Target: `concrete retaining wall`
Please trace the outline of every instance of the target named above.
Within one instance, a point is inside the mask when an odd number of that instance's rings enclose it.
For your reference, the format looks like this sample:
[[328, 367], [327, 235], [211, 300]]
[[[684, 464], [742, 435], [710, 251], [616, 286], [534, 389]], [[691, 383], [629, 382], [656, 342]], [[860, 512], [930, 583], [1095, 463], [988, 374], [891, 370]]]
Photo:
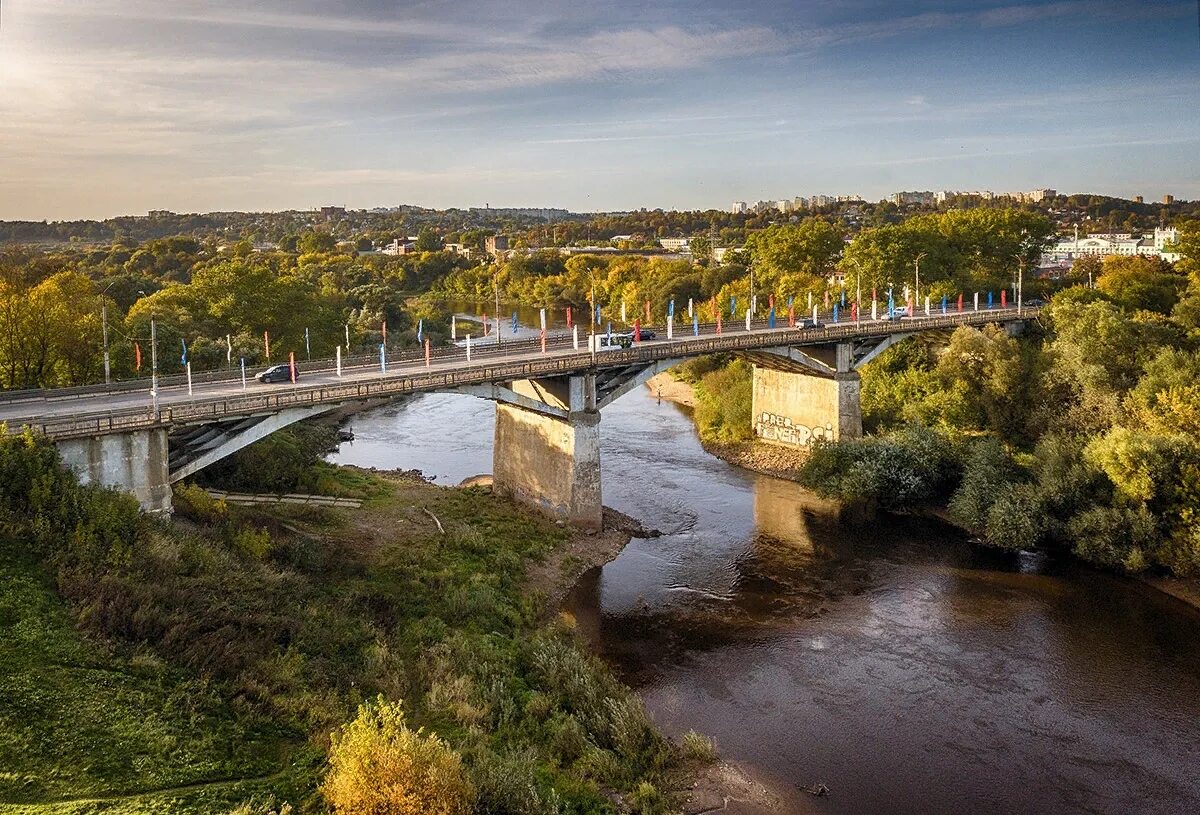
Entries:
[[152, 429], [97, 437], [70, 439], [57, 442], [57, 446], [65, 465], [75, 472], [83, 484], [93, 483], [115, 488], [131, 494], [136, 498], [144, 511], [170, 513], [172, 508], [172, 495], [169, 470], [167, 433], [165, 429]]
[[600, 470], [599, 412], [587, 411], [572, 413], [567, 421], [497, 402], [493, 473], [493, 490], [498, 494], [514, 498], [562, 520], [585, 529], [600, 529], [602, 525]]
[[755, 435], [762, 440], [787, 446], [804, 447], [819, 439], [859, 438], [862, 434], [860, 395], [860, 379], [857, 372], [839, 373], [830, 378], [765, 368], [756, 365], [753, 369], [752, 419]]

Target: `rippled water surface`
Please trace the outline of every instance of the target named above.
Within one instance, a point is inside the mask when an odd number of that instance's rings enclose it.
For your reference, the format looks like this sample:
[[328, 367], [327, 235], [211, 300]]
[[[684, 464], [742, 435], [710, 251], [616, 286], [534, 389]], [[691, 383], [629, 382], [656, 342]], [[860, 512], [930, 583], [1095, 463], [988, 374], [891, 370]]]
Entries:
[[[657, 539], [635, 540], [612, 562], [582, 579], [568, 602], [593, 644], [643, 695], [657, 722], [672, 734], [694, 728], [715, 736], [722, 752], [789, 786], [825, 782], [833, 794], [819, 800], [796, 794], [817, 811], [833, 813], [1200, 813], [1200, 614], [1134, 583], [1067, 567], [1023, 572], [1020, 564], [974, 552], [958, 533], [936, 523], [884, 519], [866, 527], [840, 523], [827, 507], [791, 484], [740, 471], [702, 452], [687, 416], [641, 390], [605, 410], [602, 422], [602, 462], [605, 502], [666, 533]], [[494, 407], [470, 396], [430, 395], [355, 418], [355, 438], [333, 460], [367, 466], [418, 468], [447, 484], [491, 470]]]

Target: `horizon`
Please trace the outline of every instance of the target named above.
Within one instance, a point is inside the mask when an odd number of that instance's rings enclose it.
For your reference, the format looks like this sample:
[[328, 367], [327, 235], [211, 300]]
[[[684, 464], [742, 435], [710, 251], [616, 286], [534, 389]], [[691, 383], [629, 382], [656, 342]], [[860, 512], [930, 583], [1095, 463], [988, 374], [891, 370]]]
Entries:
[[7, 0], [0, 16], [0, 220], [98, 220], [154, 210], [190, 213], [308, 211], [327, 204], [367, 210], [405, 205], [432, 209], [527, 208], [530, 200], [578, 213], [727, 210], [732, 202], [857, 193], [872, 202], [901, 190], [1027, 190], [1045, 187], [1127, 199], [1200, 199], [1199, 8], [1190, 0], [1067, 0], [978, 4], [961, 0], [734, 3], [567, 3], [550, 10], [514, 0], [472, 4], [354, 0], [331, 13], [314, 1], [178, 2], [167, 8], [147, 0], [96, 0], [82, 8], [66, 0]]

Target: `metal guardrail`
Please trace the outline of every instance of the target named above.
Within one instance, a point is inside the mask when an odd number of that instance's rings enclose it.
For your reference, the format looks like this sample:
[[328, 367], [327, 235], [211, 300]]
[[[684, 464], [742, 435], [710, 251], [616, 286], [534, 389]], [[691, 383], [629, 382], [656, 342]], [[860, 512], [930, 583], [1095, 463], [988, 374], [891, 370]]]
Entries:
[[512, 360], [481, 360], [448, 371], [398, 370], [373, 379], [337, 385], [298, 386], [285, 392], [205, 399], [160, 407], [157, 412], [143, 408], [87, 412], [67, 419], [23, 421], [8, 430], [18, 433], [24, 426], [55, 439], [100, 435], [179, 424], [193, 424], [277, 412], [284, 409], [398, 396], [501, 381], [567, 374], [587, 370], [601, 370], [666, 359], [787, 345], [818, 345], [841, 341], [996, 322], [1033, 319], [1040, 311], [1036, 308], [1010, 308], [886, 321], [828, 323], [816, 328], [781, 328], [684, 337], [667, 342], [657, 341], [628, 349], [587, 352]]

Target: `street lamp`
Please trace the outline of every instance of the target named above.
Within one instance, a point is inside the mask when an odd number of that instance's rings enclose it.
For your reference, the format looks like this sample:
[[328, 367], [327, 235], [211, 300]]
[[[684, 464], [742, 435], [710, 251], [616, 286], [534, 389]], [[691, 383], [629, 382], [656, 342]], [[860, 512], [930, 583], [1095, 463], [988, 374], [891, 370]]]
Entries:
[[104, 377], [106, 386], [111, 383], [111, 373], [107, 318], [107, 304], [104, 298], [107, 292], [119, 281], [113, 280], [100, 292], [99, 296], [101, 300], [102, 332]]
[[[927, 253], [923, 252], [918, 254], [914, 261], [915, 275], [914, 309], [920, 304], [919, 283], [919, 266], [920, 260], [927, 256]], [[908, 315], [911, 317], [914, 315]]]

